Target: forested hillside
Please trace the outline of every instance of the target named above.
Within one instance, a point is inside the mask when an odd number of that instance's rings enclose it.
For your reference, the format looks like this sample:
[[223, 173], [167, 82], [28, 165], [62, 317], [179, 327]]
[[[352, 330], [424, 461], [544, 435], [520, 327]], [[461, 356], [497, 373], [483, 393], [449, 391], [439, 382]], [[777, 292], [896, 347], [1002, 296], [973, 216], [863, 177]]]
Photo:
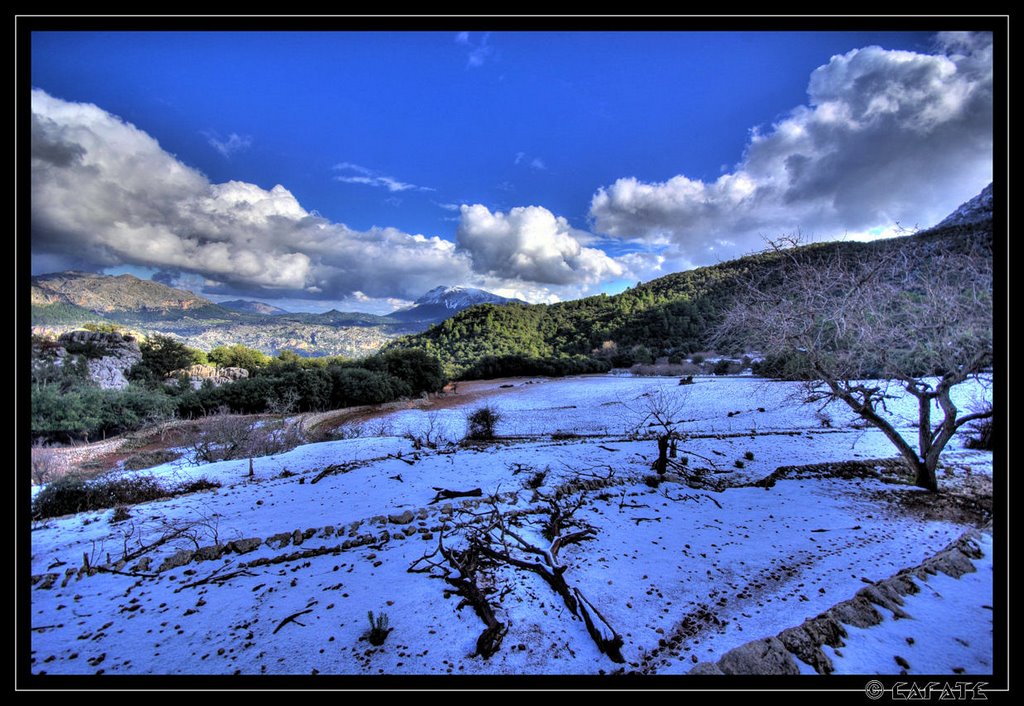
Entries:
[[[558, 358], [584, 355], [606, 359], [618, 367], [647, 362], [662, 356], [684, 356], [709, 347], [711, 334], [731, 305], [745, 277], [755, 272], [759, 280], [777, 273], [776, 286], [785, 286], [781, 275], [782, 253], [766, 252], [711, 266], [668, 275], [611, 296], [603, 295], [548, 305], [475, 306], [420, 334], [395, 342], [394, 347], [419, 349], [437, 356], [448, 375], [461, 375], [487, 356], [520, 356], [538, 358]], [[802, 246], [815, 255], [825, 257], [840, 249], [851, 258], [868, 258], [890, 248], [911, 248], [956, 247], [957, 243], [992, 237], [991, 219], [979, 224], [954, 225], [909, 236], [872, 242], [832, 242]]]

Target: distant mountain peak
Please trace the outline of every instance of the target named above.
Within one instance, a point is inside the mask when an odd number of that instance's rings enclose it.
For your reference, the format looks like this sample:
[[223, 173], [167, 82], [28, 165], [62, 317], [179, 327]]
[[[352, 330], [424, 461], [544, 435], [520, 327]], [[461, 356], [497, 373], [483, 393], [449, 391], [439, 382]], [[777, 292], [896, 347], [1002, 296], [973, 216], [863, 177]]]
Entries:
[[391, 313], [393, 318], [403, 321], [422, 321], [439, 322], [467, 308], [480, 304], [490, 304], [503, 305], [517, 303], [526, 304], [522, 300], [503, 297], [480, 289], [463, 286], [445, 286], [441, 285], [432, 289], [416, 300], [414, 306]]
[[230, 310], [242, 312], [269, 315], [277, 315], [289, 313], [287, 311], [278, 307], [260, 301], [238, 299], [220, 302], [219, 305]]
[[480, 289], [462, 286], [439, 286], [432, 289], [414, 302], [414, 306], [435, 305], [444, 305], [447, 309], [460, 310], [478, 304], [488, 303], [503, 304], [520, 301], [500, 296]]

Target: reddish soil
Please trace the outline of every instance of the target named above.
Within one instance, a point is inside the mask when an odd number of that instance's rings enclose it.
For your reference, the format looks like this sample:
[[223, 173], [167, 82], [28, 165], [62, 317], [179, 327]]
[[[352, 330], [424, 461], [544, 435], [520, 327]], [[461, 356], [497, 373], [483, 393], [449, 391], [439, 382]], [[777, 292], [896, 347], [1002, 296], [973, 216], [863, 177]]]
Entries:
[[[51, 480], [72, 472], [91, 478], [105, 473], [134, 457], [183, 446], [191, 436], [202, 428], [204, 419], [169, 422], [158, 427], [86, 445], [40, 450], [52, 458]], [[308, 429], [326, 435], [344, 425], [364, 423], [401, 409], [419, 409], [425, 411], [448, 409], [485, 399], [527, 383], [528, 378], [509, 378], [491, 380], [460, 382], [454, 390], [449, 386], [448, 391], [426, 398], [299, 415]]]

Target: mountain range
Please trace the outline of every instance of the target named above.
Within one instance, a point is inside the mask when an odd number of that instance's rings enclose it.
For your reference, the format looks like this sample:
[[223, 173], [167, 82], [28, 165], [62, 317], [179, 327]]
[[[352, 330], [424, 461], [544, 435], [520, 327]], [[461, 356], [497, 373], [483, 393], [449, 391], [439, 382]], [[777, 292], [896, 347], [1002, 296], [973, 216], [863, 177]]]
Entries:
[[238, 343], [272, 354], [290, 350], [306, 355], [340, 355], [358, 357], [374, 352], [396, 337], [418, 332], [476, 304], [524, 303], [481, 290], [464, 287], [437, 287], [415, 301], [413, 306], [382, 316], [360, 312], [341, 312], [333, 309], [324, 313], [290, 312], [264, 302], [238, 299], [216, 303], [193, 293], [129, 274], [115, 276], [71, 271], [34, 276], [31, 283], [32, 326], [34, 332], [59, 333], [87, 323], [111, 323], [148, 333], [171, 334], [192, 346], [206, 350], [216, 346]]

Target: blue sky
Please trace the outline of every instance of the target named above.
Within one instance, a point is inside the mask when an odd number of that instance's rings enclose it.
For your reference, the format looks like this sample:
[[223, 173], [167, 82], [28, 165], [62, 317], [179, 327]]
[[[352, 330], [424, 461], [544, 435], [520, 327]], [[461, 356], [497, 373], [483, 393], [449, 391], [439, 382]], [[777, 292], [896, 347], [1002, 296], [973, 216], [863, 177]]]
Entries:
[[895, 226], [930, 225], [989, 183], [992, 171], [992, 35], [957, 33], [734, 32], [452, 32], [201, 32], [35, 33], [32, 37], [33, 272], [67, 269], [141, 273], [218, 299], [245, 296], [296, 309], [344, 308], [386, 312], [440, 284], [467, 284], [534, 301], [551, 301], [607, 291], [682, 269], [729, 259], [763, 247], [762, 237], [795, 230], [820, 239], [895, 233]]

